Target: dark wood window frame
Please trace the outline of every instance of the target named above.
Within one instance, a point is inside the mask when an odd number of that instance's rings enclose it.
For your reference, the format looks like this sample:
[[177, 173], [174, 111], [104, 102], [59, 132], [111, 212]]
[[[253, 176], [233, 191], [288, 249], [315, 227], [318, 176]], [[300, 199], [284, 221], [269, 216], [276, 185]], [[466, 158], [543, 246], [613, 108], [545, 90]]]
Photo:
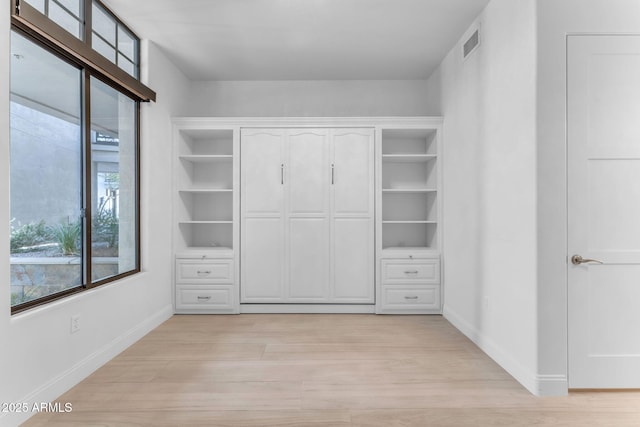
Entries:
[[[138, 37], [105, 6], [96, 0], [83, 0], [82, 7], [85, 13], [83, 34], [86, 41], [78, 39], [24, 1], [18, 0], [11, 0], [11, 29], [23, 35], [46, 50], [55, 54], [83, 72], [82, 85], [82, 141], [84, 162], [82, 172], [83, 180], [83, 212], [91, 212], [91, 148], [90, 79], [95, 77], [135, 101], [135, 147], [136, 159], [135, 202], [136, 214], [135, 225], [136, 241], [135, 256], [135, 269], [97, 281], [92, 281], [91, 267], [91, 214], [83, 215], [84, 234], [83, 247], [83, 278], [81, 286], [12, 306], [11, 313], [15, 314], [40, 305], [139, 273], [141, 260], [140, 251], [141, 240], [140, 227], [140, 102], [156, 101], [156, 93], [138, 80], [92, 49], [89, 45], [91, 38], [91, 14], [87, 11], [93, 2], [99, 3], [100, 7], [111, 14], [120, 26], [139, 41]], [[139, 59], [139, 42], [135, 48]]]

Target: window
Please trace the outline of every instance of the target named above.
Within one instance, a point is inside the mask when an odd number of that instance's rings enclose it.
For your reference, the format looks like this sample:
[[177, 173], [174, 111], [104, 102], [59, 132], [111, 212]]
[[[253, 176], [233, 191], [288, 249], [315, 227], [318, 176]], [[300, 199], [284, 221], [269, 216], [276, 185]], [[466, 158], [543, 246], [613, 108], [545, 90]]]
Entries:
[[[155, 99], [155, 93], [137, 80], [139, 40], [103, 6], [88, 0], [30, 0], [22, 4], [13, 0], [12, 8], [10, 100], [11, 194], [11, 304], [13, 313], [74, 293], [107, 283], [139, 271], [139, 102]], [[113, 25], [114, 38], [106, 38], [103, 26], [82, 29], [86, 10], [96, 7]], [[103, 34], [114, 50], [112, 64], [81, 40], [87, 34]]]
[[55, 22], [71, 34], [77, 38], [81, 38], [82, 30], [81, 0], [26, 0], [26, 3], [30, 4], [37, 10]]
[[97, 79], [91, 78], [90, 88], [91, 98], [91, 214], [92, 224], [91, 241], [92, 281], [96, 282], [135, 269], [137, 262], [136, 256], [137, 250], [137, 196], [136, 191], [137, 169], [137, 133], [136, 102]]

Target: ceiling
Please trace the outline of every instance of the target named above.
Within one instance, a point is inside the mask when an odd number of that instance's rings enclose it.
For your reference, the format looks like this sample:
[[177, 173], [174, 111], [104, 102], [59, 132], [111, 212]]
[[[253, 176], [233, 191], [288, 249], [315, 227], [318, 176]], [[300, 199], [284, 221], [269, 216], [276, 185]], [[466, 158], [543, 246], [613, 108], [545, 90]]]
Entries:
[[155, 42], [190, 80], [397, 80], [427, 78], [490, 0], [184, 0], [103, 0], [105, 4], [125, 22], [138, 36]]

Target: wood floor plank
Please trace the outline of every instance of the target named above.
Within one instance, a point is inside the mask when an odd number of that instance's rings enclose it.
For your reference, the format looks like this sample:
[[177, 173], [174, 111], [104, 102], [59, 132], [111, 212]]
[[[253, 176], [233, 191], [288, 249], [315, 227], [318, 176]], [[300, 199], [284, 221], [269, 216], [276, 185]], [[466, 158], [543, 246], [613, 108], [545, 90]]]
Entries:
[[640, 426], [640, 391], [580, 392], [557, 398], [540, 398], [533, 396], [443, 318], [436, 316], [315, 315], [282, 314], [266, 315], [248, 314], [232, 316], [174, 316], [58, 399], [60, 403], [73, 403], [72, 413], [38, 413], [24, 424], [33, 427], [229, 426], [265, 427], [288, 426], [343, 427], [347, 426], [400, 427], [531, 426]]

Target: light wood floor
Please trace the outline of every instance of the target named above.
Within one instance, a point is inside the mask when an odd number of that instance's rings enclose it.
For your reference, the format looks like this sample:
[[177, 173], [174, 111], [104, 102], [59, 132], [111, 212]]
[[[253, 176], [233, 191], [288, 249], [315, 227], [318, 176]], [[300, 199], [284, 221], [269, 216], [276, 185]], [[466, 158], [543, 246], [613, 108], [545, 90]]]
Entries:
[[535, 398], [440, 316], [310, 315], [183, 316], [172, 318], [61, 397], [58, 402], [73, 404], [73, 412], [65, 414], [40, 414], [27, 421], [26, 426], [68, 427], [73, 426], [353, 426], [547, 426], [640, 426], [640, 392], [581, 392], [558, 398]]

